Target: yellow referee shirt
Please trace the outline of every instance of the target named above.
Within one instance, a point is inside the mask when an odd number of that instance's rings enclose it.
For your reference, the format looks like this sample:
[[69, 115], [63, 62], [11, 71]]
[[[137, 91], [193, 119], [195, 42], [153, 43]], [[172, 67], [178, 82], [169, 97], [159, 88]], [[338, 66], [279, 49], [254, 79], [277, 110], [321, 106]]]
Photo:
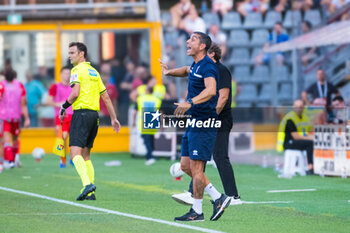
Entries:
[[100, 95], [104, 93], [106, 89], [103, 83], [99, 74], [90, 64], [90, 62], [82, 62], [73, 68], [71, 71], [70, 85], [79, 84], [80, 86], [80, 93], [77, 99], [72, 106], [73, 110], [86, 109], [93, 110], [98, 112], [100, 109]]

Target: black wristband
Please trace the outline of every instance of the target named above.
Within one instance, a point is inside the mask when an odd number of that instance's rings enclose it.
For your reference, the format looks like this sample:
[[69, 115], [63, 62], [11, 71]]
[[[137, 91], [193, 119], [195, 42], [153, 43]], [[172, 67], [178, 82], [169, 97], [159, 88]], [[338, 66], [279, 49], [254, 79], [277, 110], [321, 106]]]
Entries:
[[66, 102], [61, 106], [65, 109], [66, 109], [70, 107], [71, 105], [68, 101], [67, 99]]
[[187, 102], [191, 104], [191, 106], [192, 108], [194, 104], [193, 103], [192, 98], [188, 98], [190, 99], [187, 99]]

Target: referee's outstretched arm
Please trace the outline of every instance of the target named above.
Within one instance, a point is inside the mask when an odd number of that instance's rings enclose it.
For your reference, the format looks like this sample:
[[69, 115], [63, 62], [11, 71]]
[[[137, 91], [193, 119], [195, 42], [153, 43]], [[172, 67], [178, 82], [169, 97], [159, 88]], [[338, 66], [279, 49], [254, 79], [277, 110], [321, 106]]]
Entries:
[[101, 97], [105, 104], [109, 113], [111, 120], [111, 124], [113, 128], [113, 130], [117, 132], [118, 133], [120, 129], [120, 124], [118, 120], [117, 119], [116, 113], [111, 100], [107, 92], [105, 91], [102, 95], [101, 93]]

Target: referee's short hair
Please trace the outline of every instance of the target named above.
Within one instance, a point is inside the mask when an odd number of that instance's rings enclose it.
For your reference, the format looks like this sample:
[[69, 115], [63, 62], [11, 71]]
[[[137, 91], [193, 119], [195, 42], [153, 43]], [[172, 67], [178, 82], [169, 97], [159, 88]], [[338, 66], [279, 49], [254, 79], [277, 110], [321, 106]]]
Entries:
[[214, 43], [213, 42], [210, 48], [209, 47], [208, 53], [210, 54], [214, 52], [215, 56], [214, 54], [214, 59], [218, 62], [219, 62], [222, 56], [222, 52], [220, 46], [219, 48], [218, 44]]
[[76, 46], [79, 52], [84, 52], [84, 58], [87, 59], [87, 49], [86, 45], [80, 42], [72, 42], [69, 44], [69, 48], [75, 46]]
[[200, 44], [201, 43], [202, 43], [206, 45], [205, 49], [206, 53], [210, 47], [212, 43], [212, 41], [210, 37], [206, 34], [205, 33], [196, 31], [197, 32], [192, 33], [195, 34], [199, 35]]

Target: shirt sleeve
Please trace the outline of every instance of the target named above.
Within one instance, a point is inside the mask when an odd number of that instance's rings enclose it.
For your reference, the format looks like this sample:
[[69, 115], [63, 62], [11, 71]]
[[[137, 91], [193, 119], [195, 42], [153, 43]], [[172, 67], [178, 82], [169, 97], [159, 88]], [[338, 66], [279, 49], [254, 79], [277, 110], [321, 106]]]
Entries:
[[208, 69], [204, 72], [203, 77], [204, 78], [212, 77], [217, 79], [218, 77], [218, 71], [214, 64], [209, 65], [210, 63], [208, 65]]
[[49, 95], [54, 97], [55, 96], [56, 96], [57, 89], [57, 85], [56, 84], [52, 84], [48, 92]]
[[232, 79], [230, 72], [226, 69], [225, 68], [221, 70], [223, 71], [221, 73], [220, 71], [219, 78], [219, 89], [226, 88], [230, 88], [232, 84], [231, 85]]
[[285, 129], [286, 133], [298, 132], [297, 131], [297, 129], [293, 121], [289, 119], [287, 122], [286, 127], [286, 131]]
[[100, 76], [98, 78], [98, 87], [100, 95], [101, 95], [106, 91], [106, 87], [104, 85]]
[[71, 72], [70, 83], [71, 87], [72, 86], [77, 83], [80, 84], [81, 82], [81, 77], [79, 76], [78, 75], [77, 69], [75, 68], [73, 68]]
[[21, 83], [20, 82], [20, 87], [22, 92], [21, 93], [21, 97], [26, 96], [26, 91], [23, 84]]
[[0, 81], [0, 99], [1, 99], [3, 95], [5, 90], [4, 86]]

